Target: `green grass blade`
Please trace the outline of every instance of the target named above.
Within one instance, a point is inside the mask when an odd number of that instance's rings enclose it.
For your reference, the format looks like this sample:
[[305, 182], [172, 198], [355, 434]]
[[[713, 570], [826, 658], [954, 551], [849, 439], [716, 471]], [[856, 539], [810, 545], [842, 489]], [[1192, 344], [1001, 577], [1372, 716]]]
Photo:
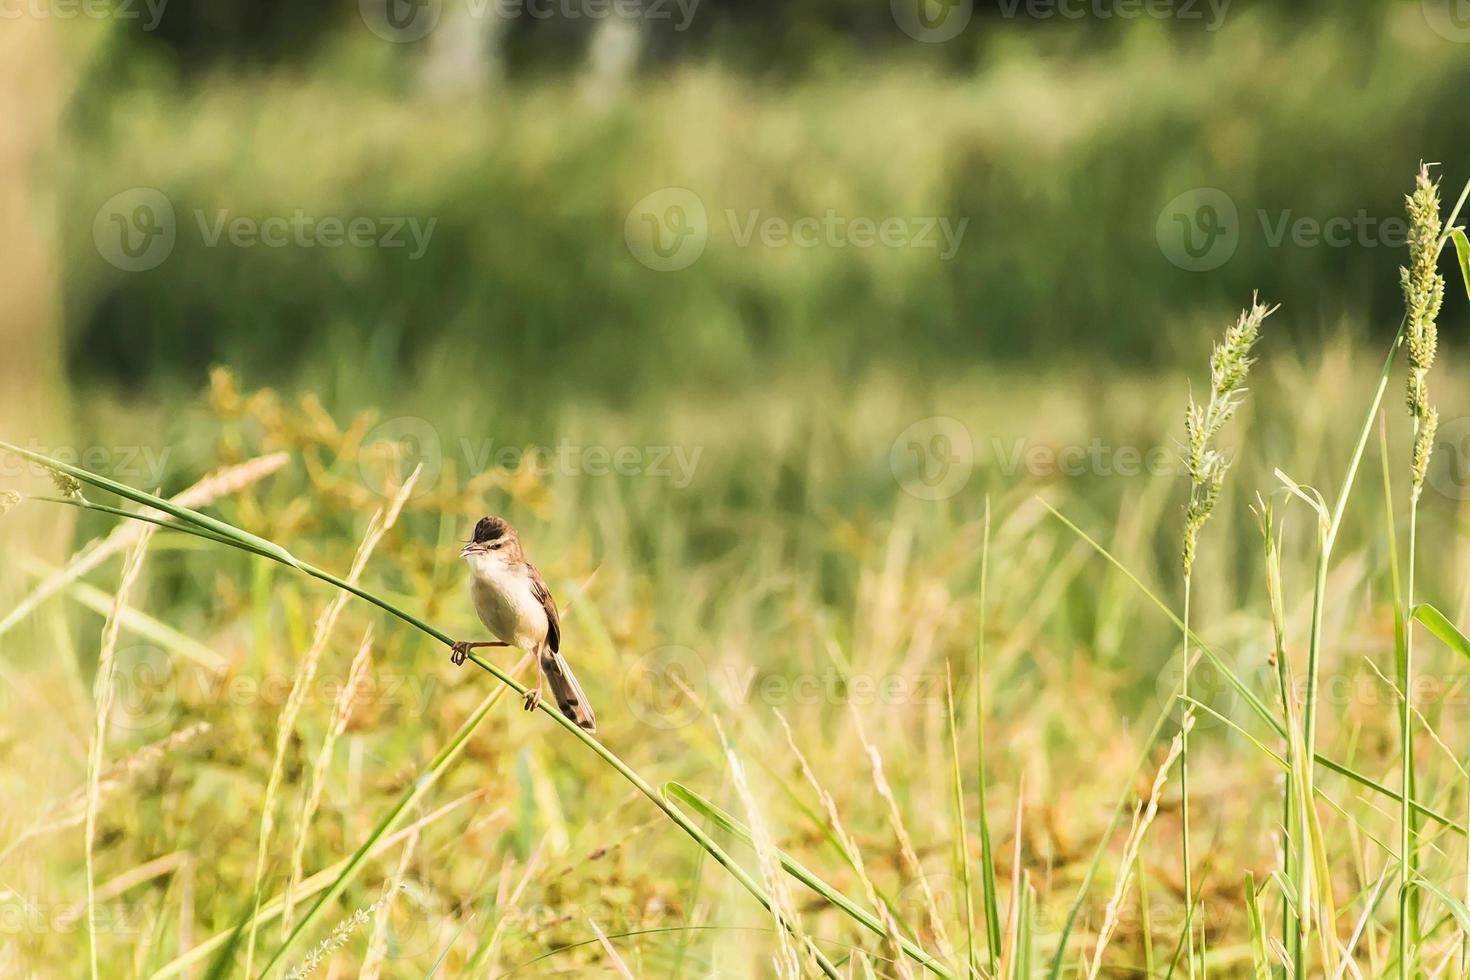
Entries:
[[1468, 296], [1470, 296], [1470, 242], [1462, 228], [1451, 229], [1450, 236], [1455, 246], [1458, 260], [1458, 264], [1466, 290]]
[[[1286, 727], [1195, 633], [1191, 637], [1197, 651], [1209, 656], [1224, 678], [1252, 709], [1254, 713], [1272, 728], [1280, 738], [1286, 738]], [[1170, 608], [1104, 547], [1044, 501], [1039, 501], [1063, 523], [1129, 578], [1152, 603], [1178, 626], [1179, 620]], [[1401, 794], [1374, 779], [1319, 753], [1314, 755], [1315, 763], [1391, 800], [1400, 801]], [[1411, 806], [1413, 810], [1462, 835], [1466, 834], [1465, 826], [1413, 799]], [[1147, 758], [1147, 748], [1157, 736], [1169, 712], [1164, 708], [1145, 742], [1145, 754], [1136, 765], [1140, 770]], [[1069, 929], [1064, 927], [1063, 938]], [[1111, 826], [1104, 836], [1111, 834]], [[1052, 973], [1053, 980], [1060, 975]]]
[[254, 903], [247, 903], [243, 913], [225, 941], [208, 965], [205, 974], [205, 980], [227, 980], [233, 971], [235, 958], [244, 937], [245, 929], [253, 917], [252, 910]]
[[[72, 477], [79, 481], [173, 516], [246, 548], [268, 556], [284, 564], [295, 566], [298, 562], [287, 550], [274, 543], [202, 513], [83, 469], [0, 440], [0, 450], [4, 450]], [[125, 514], [132, 519], [151, 520], [147, 517]], [[92, 505], [100, 509], [104, 505]]]
[[1470, 934], [1470, 910], [1461, 899], [1449, 892], [1439, 885], [1421, 876], [1415, 879], [1413, 884], [1419, 890], [1428, 892], [1442, 903], [1457, 923], [1463, 933]]
[[963, 791], [955, 716], [954, 692], [946, 662], [947, 709], [952, 765], [953, 801], [960, 875], [964, 893], [963, 909], [967, 942], [966, 968], [973, 972], [977, 964], [974, 931], [974, 906]]
[[431, 788], [457, 757], [501, 695], [502, 689], [487, 696], [432, 761], [426, 771], [415, 780], [405, 794], [380, 820], [368, 837], [354, 853], [343, 870], [328, 888], [322, 892], [304, 916], [297, 921], [281, 945], [266, 963], [260, 975], [268, 976], [325, 910], [361, 872], [379, 839], [392, 831], [398, 823]]
[[977, 788], [978, 814], [981, 854], [981, 878], [987, 942], [987, 962], [990, 975], [995, 976], [1001, 941], [1001, 932], [992, 838], [987, 813], [987, 776], [985, 758], [985, 732], [984, 687], [986, 679], [985, 635], [987, 626], [987, 602], [989, 558], [991, 538], [991, 517], [990, 500], [988, 494], [985, 499], [981, 557], [975, 675], [976, 693], [976, 727], [978, 784]]
[[1421, 623], [1437, 638], [1453, 651], [1470, 660], [1470, 640], [1441, 612], [1430, 603], [1419, 603], [1412, 609], [1411, 618]]
[[1017, 980], [1030, 980], [1033, 972], [1032, 966], [1035, 950], [1035, 936], [1033, 928], [1033, 911], [1036, 895], [1028, 874], [1025, 878], [1018, 907], [1017, 948], [1013, 977]]
[[1253, 875], [1247, 871], [1244, 889], [1246, 902], [1254, 973], [1253, 980], [1271, 980], [1270, 961], [1267, 954], [1266, 931]]

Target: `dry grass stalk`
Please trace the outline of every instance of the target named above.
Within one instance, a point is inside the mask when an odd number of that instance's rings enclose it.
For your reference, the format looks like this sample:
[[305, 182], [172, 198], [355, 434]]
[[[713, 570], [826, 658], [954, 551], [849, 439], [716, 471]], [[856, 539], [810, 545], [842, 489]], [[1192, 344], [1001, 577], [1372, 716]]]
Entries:
[[[92, 571], [108, 558], [135, 542], [147, 523], [140, 521], [125, 521], [119, 523], [106, 537], [90, 543], [75, 554], [66, 565], [41, 582], [0, 620], [0, 636], [4, 634], [66, 586]], [[232, 495], [283, 467], [289, 458], [285, 452], [277, 452], [225, 468], [205, 477], [170, 500], [179, 505], [197, 509], [224, 497]], [[139, 514], [159, 519], [168, 518], [167, 514], [152, 508], [142, 508]]]
[[[491, 936], [485, 961], [487, 965], [486, 975], [499, 975], [498, 955], [505, 930], [510, 921], [509, 912], [518, 905], [532, 879], [540, 868], [541, 860], [545, 852], [545, 842], [544, 837], [529, 857], [523, 874], [509, 895], [505, 895], [503, 885], [509, 878], [503, 873], [500, 879], [502, 887], [497, 897], [496, 908], [500, 914], [496, 918], [496, 924]], [[506, 867], [508, 871], [510, 859], [507, 857]]]
[[997, 976], [1009, 980], [1014, 976], [1022, 929], [1020, 918], [1022, 899], [1022, 890], [1028, 880], [1023, 868], [1022, 849], [1024, 821], [1025, 779], [1024, 772], [1018, 782], [1015, 819], [1013, 830], [1013, 844], [1011, 888], [1004, 934], [1005, 938]]
[[588, 922], [596, 937], [602, 949], [619, 975], [627, 980], [634, 980], [634, 975], [595, 920], [589, 918]]
[[1184, 735], [1194, 723], [1194, 715], [1186, 719], [1184, 727], [1171, 741], [1169, 752], [1156, 774], [1146, 806], [1140, 805], [1135, 808], [1131, 829], [1125, 843], [1114, 890], [1106, 908], [1104, 920], [1087, 973], [1088, 980], [1094, 980], [1099, 974], [1104, 953], [1118, 925], [1120, 911], [1135, 869], [1142, 840], [1157, 813], [1160, 799], [1171, 768], [1182, 752]]
[[87, 887], [88, 933], [91, 973], [94, 980], [98, 977], [98, 956], [95, 914], [96, 902], [94, 848], [103, 759], [110, 712], [113, 700], [114, 662], [120, 630], [120, 612], [140, 573], [148, 545], [155, 529], [153, 525], [144, 525], [125, 561], [112, 613], [107, 618], [102, 633], [94, 691], [96, 716], [88, 763], [88, 786], [85, 810], [85, 856]]
[[799, 980], [804, 976], [821, 976], [821, 971], [810, 952], [811, 941], [804, 932], [789, 885], [789, 880], [781, 867], [778, 850], [770, 834], [746, 776], [743, 764], [726, 740], [723, 730], [716, 719], [716, 727], [737, 793], [747, 813], [749, 827], [760, 873], [770, 899], [777, 947], [772, 959], [773, 974], [780, 980]]
[[[340, 613], [351, 596], [347, 591], [338, 591], [318, 620], [312, 642], [297, 673], [278, 720], [275, 753], [264, 796], [252, 890], [258, 904], [268, 848], [273, 829], [276, 798], [284, 773], [285, 756], [300, 712], [317, 671], [320, 660]], [[386, 510], [374, 513], [346, 580], [356, 586], [376, 546], [395, 523], [417, 480], [420, 470], [415, 468]], [[258, 929], [253, 917], [246, 944], [246, 975], [253, 974], [253, 959]]]
[[317, 756], [303, 802], [292, 853], [289, 878], [284, 894], [283, 936], [293, 924], [294, 894], [304, 874], [304, 855], [310, 829], [324, 791], [327, 772], [338, 740], [349, 722], [357, 692], [367, 672], [374, 636], [373, 628], [369, 626], [348, 671], [347, 679], [333, 706], [332, 720]]
[[[359, 974], [359, 980], [378, 980], [387, 950], [387, 929], [392, 903], [384, 902], [377, 907], [373, 928], [365, 958]], [[400, 857], [394, 878], [396, 890], [408, 890], [407, 877], [420, 836], [416, 831], [408, 838]]]
[[[888, 906], [881, 898], [868, 873], [859, 847], [842, 822], [839, 809], [831, 796], [822, 786], [804, 755], [796, 745], [792, 731], [784, 716], [779, 711], [775, 713], [782, 726], [788, 745], [796, 759], [808, 784], [817, 795], [832, 830], [853, 866], [869, 904], [875, 909], [888, 937], [887, 952], [899, 977], [913, 977], [902, 948], [899, 929]], [[951, 955], [951, 951], [945, 950], [945, 956]]]
[[[200, 723], [175, 732], [144, 747], [109, 767], [97, 780], [97, 791], [100, 798], [118, 789], [132, 776], [151, 766], [173, 750], [208, 731], [211, 725]], [[77, 826], [85, 820], [87, 802], [91, 786], [86, 782], [70, 794], [48, 807], [33, 825], [22, 832], [0, 852], [0, 864], [26, 842], [52, 832]]]
[[882, 758], [877, 748], [869, 741], [856, 705], [850, 702], [849, 706], [860, 741], [866, 753], [875, 787], [886, 808], [889, 821], [899, 845], [901, 858], [907, 871], [919, 884], [931, 930], [946, 953], [953, 950], [928, 879], [924, 872], [903, 819], [901, 809], [885, 774]]
[[[449, 802], [411, 824], [379, 839], [372, 846], [367, 857], [375, 858], [463, 806], [484, 796], [487, 791], [482, 788], [463, 795]], [[192, 968], [229, 941], [233, 928], [215, 934], [202, 942], [192, 946], [151, 975], [151, 980], [162, 980], [187, 974]], [[344, 858], [302, 881], [298, 898], [305, 898], [319, 893], [329, 887], [346, 866], [349, 859]], [[259, 922], [269, 922], [281, 913], [283, 905], [282, 896], [275, 896], [263, 904], [258, 914]]]

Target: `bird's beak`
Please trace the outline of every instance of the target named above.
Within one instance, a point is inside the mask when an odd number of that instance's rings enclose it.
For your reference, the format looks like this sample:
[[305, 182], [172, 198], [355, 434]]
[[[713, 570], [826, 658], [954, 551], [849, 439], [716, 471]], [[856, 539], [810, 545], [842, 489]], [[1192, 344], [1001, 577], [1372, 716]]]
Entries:
[[477, 553], [483, 550], [482, 546], [474, 542], [471, 542], [464, 545], [460, 553], [460, 558], [467, 558], [472, 554]]

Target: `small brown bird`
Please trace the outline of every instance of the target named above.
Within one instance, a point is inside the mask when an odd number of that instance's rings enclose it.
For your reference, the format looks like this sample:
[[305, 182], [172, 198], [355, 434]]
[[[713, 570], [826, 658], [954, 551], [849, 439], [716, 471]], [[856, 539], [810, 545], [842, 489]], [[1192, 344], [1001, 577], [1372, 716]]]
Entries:
[[470, 566], [470, 594], [479, 619], [500, 641], [460, 641], [453, 644], [452, 662], [460, 666], [471, 649], [488, 646], [516, 646], [537, 659], [538, 668], [537, 684], [525, 695], [525, 710], [534, 710], [540, 702], [544, 682], [549, 685], [563, 715], [588, 732], [596, 732], [596, 719], [581, 687], [560, 652], [560, 626], [556, 604], [535, 566], [526, 558], [516, 531], [500, 517], [487, 516], [477, 522], [472, 539], [460, 552]]

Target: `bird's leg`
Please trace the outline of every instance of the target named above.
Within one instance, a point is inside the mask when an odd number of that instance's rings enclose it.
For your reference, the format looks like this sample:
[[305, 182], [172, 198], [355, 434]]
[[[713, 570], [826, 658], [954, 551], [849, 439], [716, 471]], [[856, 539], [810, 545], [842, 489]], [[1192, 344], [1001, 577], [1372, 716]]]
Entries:
[[524, 700], [524, 707], [526, 711], [534, 711], [542, 699], [544, 679], [544, 672], [541, 667], [540, 659], [538, 655], [537, 660], [537, 677], [535, 687], [527, 691]]
[[501, 641], [454, 641], [452, 647], [451, 662], [457, 666], [463, 664], [470, 651], [484, 647], [503, 647], [511, 645]]

